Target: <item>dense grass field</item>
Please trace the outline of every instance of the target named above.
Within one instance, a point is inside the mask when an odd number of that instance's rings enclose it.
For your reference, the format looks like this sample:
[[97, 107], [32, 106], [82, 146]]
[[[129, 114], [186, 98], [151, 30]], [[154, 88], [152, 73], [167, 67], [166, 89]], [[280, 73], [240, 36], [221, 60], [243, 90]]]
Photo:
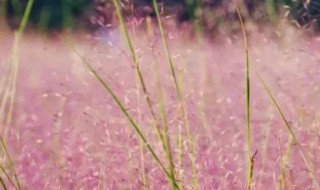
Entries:
[[[5, 141], [12, 163], [5, 152], [1, 150], [1, 185], [9, 189], [97, 189], [166, 189], [173, 188], [162, 169], [162, 163], [169, 172], [170, 161], [169, 151], [171, 155], [176, 184], [180, 189], [229, 190], [247, 189], [247, 149], [245, 99], [245, 50], [241, 33], [233, 36], [222, 34], [211, 40], [191, 38], [184, 32], [171, 28], [164, 28], [177, 80], [182, 96], [177, 95], [176, 88], [162, 43], [160, 35], [150, 36], [140, 29], [128, 31], [151, 104], [147, 103], [130, 53], [124, 39], [116, 29], [111, 36], [104, 34], [93, 37], [86, 33], [62, 34], [46, 37], [30, 33], [25, 34], [15, 49], [13, 32], [0, 31], [0, 98], [1, 136]], [[288, 26], [283, 29], [261, 30], [253, 29], [248, 33], [250, 72], [251, 153], [253, 165], [253, 176], [252, 189], [281, 189], [285, 190], [318, 189], [312, 178], [320, 179], [319, 140], [319, 104], [320, 58], [318, 54], [320, 37], [306, 37]], [[159, 164], [114, 100], [84, 63], [89, 63], [120, 100], [130, 117], [142, 132], [148, 143], [160, 160]], [[261, 76], [280, 109], [280, 113], [257, 74]], [[162, 145], [161, 137], [169, 140], [169, 145]], [[158, 123], [159, 131], [154, 127]]]

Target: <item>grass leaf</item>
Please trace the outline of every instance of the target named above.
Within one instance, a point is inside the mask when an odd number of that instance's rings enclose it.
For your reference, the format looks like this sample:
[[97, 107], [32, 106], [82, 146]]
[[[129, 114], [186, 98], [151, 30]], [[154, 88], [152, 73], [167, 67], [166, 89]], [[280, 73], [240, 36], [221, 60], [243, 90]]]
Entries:
[[237, 3], [237, 0], [234, 0], [237, 9], [237, 13], [239, 18], [242, 32], [244, 41], [245, 55], [245, 71], [246, 69], [245, 76], [245, 100], [246, 120], [246, 134], [247, 156], [248, 159], [247, 162], [248, 167], [247, 172], [247, 186], [248, 190], [250, 190], [252, 185], [253, 177], [253, 164], [252, 160], [253, 156], [251, 156], [251, 135], [250, 114], [250, 73], [249, 54], [248, 45], [246, 32], [243, 20], [241, 14], [240, 9]]

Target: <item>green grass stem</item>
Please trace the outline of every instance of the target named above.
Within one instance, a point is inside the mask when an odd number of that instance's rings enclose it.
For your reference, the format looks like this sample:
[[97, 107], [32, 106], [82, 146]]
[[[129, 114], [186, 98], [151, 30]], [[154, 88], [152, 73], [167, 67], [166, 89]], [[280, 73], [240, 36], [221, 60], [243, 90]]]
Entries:
[[238, 7], [237, 0], [234, 0], [235, 5], [236, 3], [237, 12], [239, 19], [243, 36], [245, 52], [245, 100], [246, 120], [246, 138], [247, 158], [247, 163], [248, 167], [247, 172], [247, 190], [251, 190], [252, 186], [253, 176], [253, 159], [251, 147], [251, 134], [250, 113], [250, 73], [249, 54], [247, 36], [244, 23], [242, 17], [239, 6]]

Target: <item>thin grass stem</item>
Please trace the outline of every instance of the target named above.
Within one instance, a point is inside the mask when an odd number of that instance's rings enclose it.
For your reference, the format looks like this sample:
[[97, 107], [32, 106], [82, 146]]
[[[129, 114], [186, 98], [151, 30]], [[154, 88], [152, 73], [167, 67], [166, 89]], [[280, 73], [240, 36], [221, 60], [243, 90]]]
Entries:
[[245, 100], [246, 120], [246, 138], [247, 158], [247, 163], [248, 167], [247, 172], [247, 190], [251, 190], [252, 186], [253, 176], [253, 164], [251, 154], [252, 154], [251, 141], [251, 134], [250, 113], [250, 73], [249, 54], [247, 36], [244, 23], [242, 17], [239, 6], [238, 5], [237, 0], [233, 0], [236, 6], [237, 12], [239, 19], [243, 36], [245, 52]]

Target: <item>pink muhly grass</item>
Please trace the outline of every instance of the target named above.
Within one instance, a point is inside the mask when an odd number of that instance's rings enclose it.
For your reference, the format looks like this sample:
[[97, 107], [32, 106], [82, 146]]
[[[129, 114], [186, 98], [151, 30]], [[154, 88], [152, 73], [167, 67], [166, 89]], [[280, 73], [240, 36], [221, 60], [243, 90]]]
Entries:
[[[105, 91], [83, 64], [81, 59], [65, 45], [63, 35], [48, 39], [31, 34], [26, 34], [20, 44], [20, 62], [13, 113], [12, 128], [8, 129], [7, 146], [23, 189], [167, 189], [171, 187], [164, 174], [130, 126], [119, 107]], [[252, 150], [260, 150], [255, 159], [253, 189], [277, 188], [277, 177], [285, 173], [285, 186], [289, 189], [314, 189], [314, 183], [308, 174], [313, 170], [315, 178], [319, 178], [319, 161], [317, 121], [318, 113], [319, 76], [316, 71], [318, 64], [316, 59], [300, 51], [301, 47], [310, 53], [320, 48], [315, 39], [310, 41], [288, 41], [280, 46], [279, 41], [271, 38], [268, 32], [249, 36], [248, 40], [254, 42], [254, 47], [249, 47], [251, 54], [251, 61], [257, 70], [264, 78], [281, 108], [286, 120], [294, 131], [299, 143], [309, 161], [311, 170], [308, 171], [296, 145], [283, 119], [268, 99], [256, 76], [251, 77], [251, 100]], [[221, 35], [217, 41], [197, 43], [182, 34], [180, 30], [166, 29], [166, 37], [175, 68], [183, 82], [178, 83], [182, 86], [186, 112], [192, 137], [196, 140], [195, 162], [197, 169], [199, 189], [243, 189], [246, 185], [245, 173], [247, 160], [243, 145], [246, 139], [243, 127], [245, 120], [244, 86], [243, 81], [245, 70], [241, 61], [243, 57], [243, 43], [235, 38]], [[181, 148], [188, 157], [184, 159], [183, 181], [177, 180], [178, 185], [183, 184], [183, 189], [192, 189], [194, 186], [190, 151], [187, 142], [179, 147], [179, 126], [183, 126], [183, 120], [180, 116], [175, 86], [172, 82], [172, 75], [167, 64], [167, 56], [163, 51], [163, 46], [157, 43], [151, 48], [147, 42], [145, 32], [137, 30], [135, 35], [130, 33], [150, 97], [152, 97], [154, 110], [158, 112], [163, 126], [161, 130], [170, 140], [172, 156], [177, 173], [180, 169], [177, 165]], [[144, 103], [143, 94], [137, 94], [136, 70], [132, 65], [132, 57], [116, 45], [112, 48], [98, 44], [94, 45], [80, 34], [75, 34], [73, 42], [78, 52], [90, 62], [102, 79], [108, 83], [134, 121], [139, 125], [161, 161], [168, 161], [162, 144], [154, 134], [153, 121], [148, 105]], [[14, 37], [6, 33], [7, 38], [2, 38], [0, 49], [1, 77], [4, 73], [5, 64], [9, 57], [7, 44], [12, 44]], [[6, 178], [6, 173], [1, 172], [1, 179], [8, 188], [12, 185]], [[11, 171], [4, 167], [5, 171], [15, 184]], [[153, 63], [155, 53], [157, 57], [157, 63]], [[181, 134], [187, 134], [183, 128]]]

